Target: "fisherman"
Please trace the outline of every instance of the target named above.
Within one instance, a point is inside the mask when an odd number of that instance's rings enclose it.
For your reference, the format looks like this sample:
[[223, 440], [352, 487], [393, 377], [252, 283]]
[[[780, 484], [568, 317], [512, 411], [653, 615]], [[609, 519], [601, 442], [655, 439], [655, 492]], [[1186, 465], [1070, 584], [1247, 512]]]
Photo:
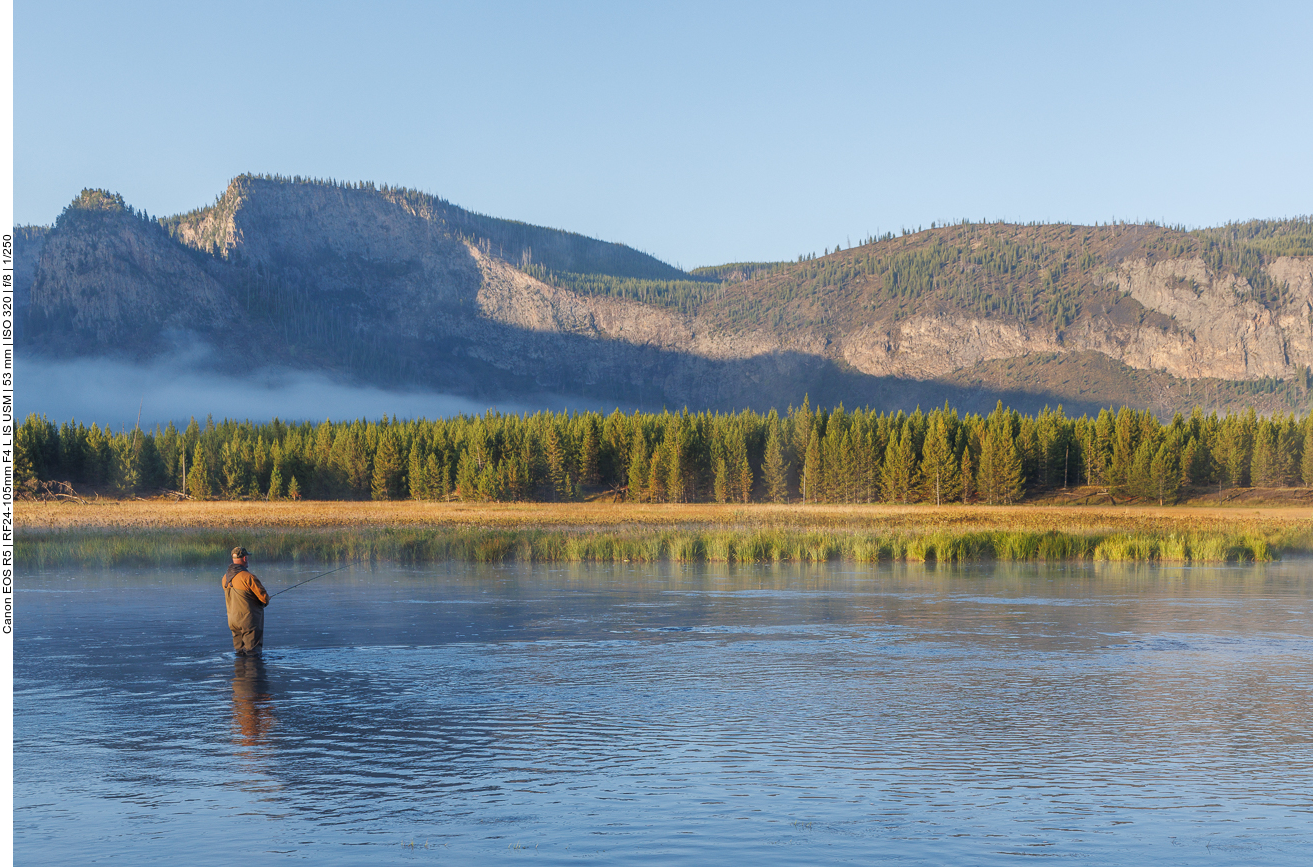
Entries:
[[238, 656], [258, 656], [262, 650], [264, 619], [264, 608], [269, 604], [270, 596], [257, 577], [247, 570], [248, 552], [244, 547], [238, 546], [231, 551], [232, 564], [223, 577], [222, 586], [224, 591], [229, 625], [232, 635], [234, 648]]

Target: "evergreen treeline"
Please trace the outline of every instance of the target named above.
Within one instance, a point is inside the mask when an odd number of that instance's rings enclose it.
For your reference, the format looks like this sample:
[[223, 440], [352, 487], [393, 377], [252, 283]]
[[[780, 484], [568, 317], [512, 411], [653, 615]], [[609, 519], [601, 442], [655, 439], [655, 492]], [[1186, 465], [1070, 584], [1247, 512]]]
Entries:
[[[740, 262], [714, 266], [707, 266], [692, 269], [689, 273], [698, 278], [729, 282], [740, 282], [762, 274], [773, 273], [779, 271], [790, 263], [780, 262]], [[800, 256], [798, 261], [802, 262], [804, 258]]]
[[546, 283], [584, 295], [614, 297], [662, 307], [673, 307], [689, 315], [695, 314], [700, 306], [722, 289], [721, 283], [710, 279], [655, 280], [616, 276], [596, 273], [584, 274], [553, 271], [539, 264], [530, 263], [520, 266], [520, 270]]
[[15, 479], [22, 486], [50, 480], [125, 495], [184, 489], [193, 498], [573, 500], [603, 490], [640, 502], [778, 502], [1011, 503], [1037, 493], [1086, 484], [1103, 485], [1113, 496], [1172, 504], [1189, 488], [1313, 486], [1313, 415], [1259, 418], [1252, 409], [1243, 414], [1178, 416], [1164, 425], [1153, 414], [1127, 408], [1071, 419], [1060, 409], [1026, 417], [999, 404], [989, 415], [961, 415], [947, 406], [924, 413], [815, 410], [807, 402], [784, 413], [581, 413], [463, 416], [442, 420], [300, 423], [213, 422], [145, 431], [119, 431], [29, 415], [17, 431]]

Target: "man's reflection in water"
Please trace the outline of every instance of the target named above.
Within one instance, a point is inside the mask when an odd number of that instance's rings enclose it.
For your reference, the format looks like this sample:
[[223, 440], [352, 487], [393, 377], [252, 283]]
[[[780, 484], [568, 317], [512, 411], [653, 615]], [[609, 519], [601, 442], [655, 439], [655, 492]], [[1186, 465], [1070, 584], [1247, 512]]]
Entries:
[[272, 727], [276, 721], [274, 713], [275, 708], [270, 694], [267, 673], [263, 659], [258, 656], [237, 656], [234, 661], [234, 673], [232, 683], [234, 735], [236, 745], [258, 750], [265, 745]]

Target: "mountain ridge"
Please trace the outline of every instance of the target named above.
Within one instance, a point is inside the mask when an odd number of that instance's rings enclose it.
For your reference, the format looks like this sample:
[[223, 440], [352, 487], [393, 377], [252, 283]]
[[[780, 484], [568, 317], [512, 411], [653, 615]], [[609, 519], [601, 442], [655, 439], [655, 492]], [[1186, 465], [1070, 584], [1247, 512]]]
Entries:
[[[431, 388], [493, 399], [542, 391], [587, 394], [627, 404], [682, 404], [712, 408], [783, 406], [808, 392], [835, 400], [907, 402], [977, 388], [981, 404], [1016, 389], [995, 374], [972, 378], [973, 369], [1006, 361], [1097, 353], [1126, 368], [1181, 382], [1283, 383], [1282, 402], [1303, 406], [1313, 357], [1313, 227], [1307, 219], [1242, 223], [1192, 232], [1158, 226], [961, 223], [881, 239], [796, 262], [733, 263], [685, 272], [627, 246], [469, 212], [437, 197], [400, 188], [242, 174], [210, 206], [165, 219], [147, 219], [110, 192], [85, 190], [48, 231], [26, 226], [18, 236], [20, 346], [46, 356], [159, 355], [183, 340], [222, 346], [239, 329], [250, 348], [231, 370], [277, 365], [314, 369], [377, 385]], [[1032, 399], [1096, 405], [1103, 397], [1055, 380]]]

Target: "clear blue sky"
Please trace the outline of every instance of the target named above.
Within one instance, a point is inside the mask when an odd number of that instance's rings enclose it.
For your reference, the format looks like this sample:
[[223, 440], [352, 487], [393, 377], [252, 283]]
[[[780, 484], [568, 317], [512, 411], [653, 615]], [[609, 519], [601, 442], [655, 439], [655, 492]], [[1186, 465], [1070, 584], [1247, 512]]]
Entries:
[[419, 188], [478, 211], [624, 242], [686, 267], [730, 261], [789, 258], [882, 231], [968, 217], [1081, 222], [1150, 218], [1194, 225], [1313, 212], [1313, 4], [1307, 3], [662, 3], [467, 3], [87, 2], [15, 2], [15, 221], [49, 224], [83, 186], [108, 187], [153, 214], [166, 215], [210, 203], [232, 176], [245, 171], [365, 179]]

